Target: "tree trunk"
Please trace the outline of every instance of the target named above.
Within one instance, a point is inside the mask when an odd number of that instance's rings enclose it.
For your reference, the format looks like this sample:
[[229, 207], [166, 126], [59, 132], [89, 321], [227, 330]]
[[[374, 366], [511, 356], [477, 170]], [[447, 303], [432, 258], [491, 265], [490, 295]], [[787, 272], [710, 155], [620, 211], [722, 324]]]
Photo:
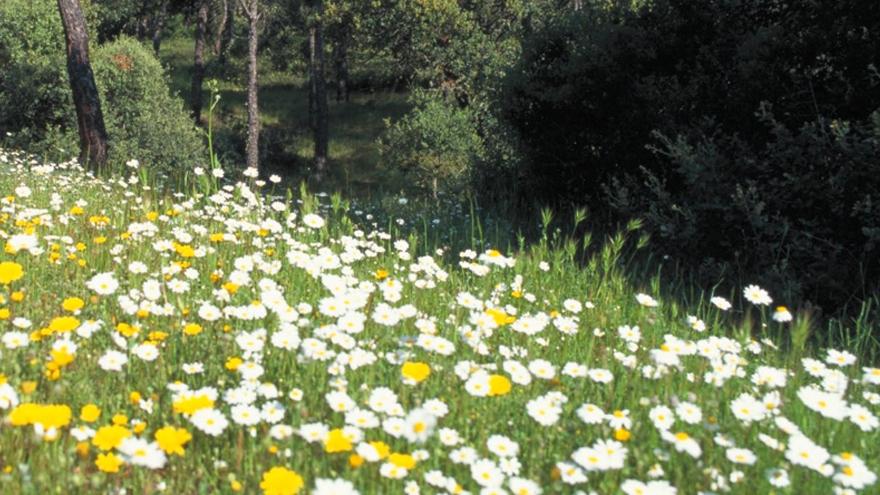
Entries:
[[234, 36], [235, 14], [236, 10], [234, 4], [228, 4], [227, 16], [223, 32], [221, 36], [221, 44], [219, 52], [219, 61], [220, 65], [225, 65], [229, 51], [234, 41]]
[[100, 99], [89, 60], [88, 35], [82, 11], [78, 0], [58, 0], [58, 6], [65, 32], [67, 59], [67, 70], [72, 91], [80, 139], [80, 161], [97, 172], [102, 171], [107, 163], [107, 135], [100, 103]]
[[316, 97], [316, 80], [314, 72], [316, 54], [315, 47], [315, 31], [313, 27], [309, 27], [309, 33], [307, 51], [306, 55], [308, 67], [308, 124], [313, 134], [316, 128], [315, 107]]
[[214, 43], [212, 48], [214, 56], [218, 56], [221, 52], [223, 40], [223, 35], [225, 31], [225, 27], [228, 20], [228, 13], [230, 6], [228, 0], [222, 0], [221, 18], [215, 27], [214, 37], [213, 39]]
[[159, 55], [162, 37], [162, 32], [167, 12], [167, 8], [168, 0], [165, 0], [161, 2], [159, 11], [153, 19], [152, 34], [152, 42], [154, 51], [157, 59]]
[[311, 78], [313, 82], [315, 102], [314, 156], [315, 172], [315, 177], [319, 182], [323, 177], [327, 164], [329, 139], [328, 124], [328, 106], [325, 75], [325, 71], [322, 18], [323, 14], [323, 0], [316, 0], [317, 16], [310, 30], [311, 50]]
[[208, 0], [200, 0], [196, 22], [195, 37], [194, 63], [192, 80], [191, 97], [192, 115], [197, 125], [201, 124], [202, 96], [202, 86], [205, 73], [205, 60], [204, 55], [206, 36], [209, 4]]
[[333, 59], [335, 71], [336, 85], [336, 101], [339, 102], [343, 101], [350, 102], [349, 87], [348, 48], [348, 40], [345, 35], [334, 43], [333, 54]]
[[258, 24], [260, 16], [259, 9], [259, 0], [248, 0], [248, 5], [242, 0], [242, 6], [249, 23], [248, 40], [248, 71], [247, 94], [248, 124], [246, 152], [248, 167], [258, 169], [259, 165], [259, 135], [260, 129], [258, 99], [258, 73], [257, 68], [258, 32]]

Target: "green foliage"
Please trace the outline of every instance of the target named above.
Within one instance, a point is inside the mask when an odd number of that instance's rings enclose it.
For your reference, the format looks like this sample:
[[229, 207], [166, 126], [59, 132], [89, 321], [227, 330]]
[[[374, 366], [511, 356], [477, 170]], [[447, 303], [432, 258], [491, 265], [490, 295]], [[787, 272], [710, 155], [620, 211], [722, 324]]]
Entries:
[[875, 112], [873, 123], [819, 120], [792, 131], [765, 111], [761, 120], [773, 137], [763, 148], [752, 148], [740, 138], [720, 132], [715, 124], [707, 122], [697, 136], [672, 138], [658, 135], [661, 145], [654, 149], [672, 171], [664, 177], [646, 168], [641, 176], [609, 188], [611, 206], [626, 214], [643, 216], [655, 233], [656, 246], [685, 258], [704, 260], [703, 270], [714, 278], [739, 271], [740, 276], [760, 277], [763, 282], [786, 291], [786, 299], [807, 298], [826, 307], [834, 307], [855, 299], [865, 299], [875, 289], [880, 271], [877, 260], [880, 237], [880, 205], [877, 200], [880, 181], [876, 162], [880, 152], [880, 112]]
[[[14, 0], [4, 0], [0, 5], [0, 96], [0, 140], [5, 139], [13, 144], [22, 144], [43, 141], [50, 129], [75, 125], [74, 117], [68, 112], [73, 105], [66, 73], [64, 39], [56, 4], [48, 1]], [[37, 146], [32, 151], [40, 151]]]
[[517, 132], [525, 162], [519, 174], [531, 193], [545, 201], [590, 205], [603, 218], [618, 221], [633, 215], [643, 217], [662, 251], [689, 263], [713, 282], [723, 275], [759, 280], [795, 298], [804, 297], [830, 311], [872, 290], [880, 270], [876, 257], [877, 136], [870, 114], [880, 106], [880, 86], [876, 69], [880, 62], [880, 39], [867, 33], [880, 32], [880, 7], [856, 2], [801, 2], [656, 0], [645, 4], [586, 8], [581, 12], [540, 21], [523, 42], [522, 56], [507, 76], [498, 102], [504, 121]]
[[414, 109], [394, 124], [387, 121], [388, 130], [379, 142], [383, 158], [391, 165], [411, 172], [419, 183], [431, 191], [435, 198], [440, 191], [453, 192], [460, 190], [465, 185], [474, 165], [484, 157], [484, 146], [475, 126], [472, 112], [467, 108], [462, 108], [448, 102], [434, 93], [418, 92], [413, 97]]
[[150, 49], [133, 39], [124, 37], [100, 46], [94, 51], [93, 64], [96, 80], [104, 101], [104, 114], [110, 138], [110, 160], [119, 163], [135, 158], [151, 169], [168, 173], [183, 167], [191, 168], [194, 163], [204, 159], [205, 152], [202, 138], [192, 122], [181, 100], [168, 91], [168, 79], [161, 65]]
[[[48, 0], [10, 0], [0, 4], [0, 63], [4, 68], [0, 76], [0, 137], [6, 144], [25, 147], [35, 152], [70, 157], [78, 147], [76, 123], [67, 73], [63, 31], [55, 2]], [[204, 157], [202, 140], [179, 99], [169, 93], [167, 77], [161, 65], [149, 49], [132, 39], [122, 38], [100, 46], [92, 45], [91, 62], [102, 101], [102, 108], [110, 142], [110, 162], [118, 165], [134, 157], [153, 170], [166, 172]]]

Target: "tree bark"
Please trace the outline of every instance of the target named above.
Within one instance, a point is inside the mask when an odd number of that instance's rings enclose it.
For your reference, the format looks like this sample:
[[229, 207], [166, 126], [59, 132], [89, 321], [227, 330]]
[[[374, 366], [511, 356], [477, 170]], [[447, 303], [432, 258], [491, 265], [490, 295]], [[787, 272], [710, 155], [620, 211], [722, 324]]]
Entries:
[[258, 32], [258, 23], [261, 15], [259, 11], [260, 4], [259, 0], [240, 0], [249, 24], [248, 39], [248, 71], [247, 94], [248, 124], [246, 151], [247, 167], [258, 169], [259, 165], [259, 139], [260, 127], [258, 101], [258, 73], [257, 68]]
[[315, 57], [315, 32], [313, 28], [309, 26], [309, 35], [306, 48], [306, 55], [308, 70], [308, 124], [310, 129], [314, 133], [316, 126], [315, 112], [316, 92], [316, 80], [314, 75]]
[[212, 49], [215, 56], [219, 55], [222, 48], [223, 38], [223, 34], [225, 31], [226, 24], [228, 20], [228, 12], [230, 8], [230, 4], [228, 0], [222, 0], [221, 18], [215, 27], [213, 42], [214, 42]]
[[319, 181], [323, 178], [327, 164], [329, 142], [328, 119], [328, 106], [325, 75], [325, 69], [323, 37], [323, 0], [316, 0], [315, 4], [317, 16], [310, 29], [310, 45], [311, 77], [315, 101], [314, 153], [315, 179]]
[[96, 172], [102, 171], [106, 165], [108, 148], [106, 131], [98, 92], [89, 60], [88, 34], [79, 0], [58, 0], [58, 6], [65, 34], [67, 58], [67, 70], [72, 91], [80, 139], [80, 160]]
[[234, 4], [228, 6], [226, 21], [221, 37], [221, 43], [219, 53], [219, 61], [220, 65], [225, 65], [229, 51], [230, 50], [234, 40], [234, 34], [235, 16], [236, 10]]
[[162, 38], [162, 32], [167, 12], [167, 8], [168, 0], [163, 0], [160, 5], [159, 11], [153, 19], [152, 34], [152, 45], [157, 58], [159, 55]]
[[198, 6], [198, 10], [196, 22], [195, 35], [194, 65], [193, 70], [191, 93], [191, 101], [192, 115], [197, 125], [201, 125], [202, 95], [202, 88], [205, 71], [205, 60], [204, 53], [206, 41], [206, 36], [209, 4], [208, 0], [200, 0]]

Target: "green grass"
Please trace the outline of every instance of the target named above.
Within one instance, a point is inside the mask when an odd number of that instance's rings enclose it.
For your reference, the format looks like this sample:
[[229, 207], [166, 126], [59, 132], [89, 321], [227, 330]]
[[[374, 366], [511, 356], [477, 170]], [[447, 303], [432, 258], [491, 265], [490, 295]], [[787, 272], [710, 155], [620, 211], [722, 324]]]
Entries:
[[[382, 166], [376, 142], [384, 127], [383, 118], [398, 119], [409, 110], [406, 93], [386, 91], [352, 93], [350, 102], [336, 102], [334, 92], [329, 91], [330, 175], [320, 188], [331, 191], [342, 191], [349, 197], [371, 199], [389, 192], [409, 191], [412, 186], [398, 172]], [[286, 179], [289, 185], [310, 177], [307, 169], [313, 157], [313, 141], [308, 125], [308, 95], [304, 76], [272, 69], [266, 60], [261, 60], [259, 103], [261, 114], [263, 144], [269, 146], [269, 154], [261, 164], [266, 174], [277, 173]], [[209, 78], [217, 75], [221, 99], [215, 119], [216, 138], [242, 155], [246, 120], [246, 90], [243, 70], [238, 74], [220, 74], [214, 57], [209, 55]], [[172, 90], [188, 101], [191, 86], [193, 41], [183, 37], [173, 37], [163, 43], [159, 56], [169, 71]], [[236, 60], [229, 63], [242, 67], [243, 61]], [[205, 106], [209, 97], [206, 93]]]
[[[856, 474], [880, 469], [880, 435], [876, 426], [863, 431], [848, 419], [836, 420], [813, 411], [797, 394], [809, 386], [832, 390], [848, 379], [841, 400], [877, 414], [878, 388], [863, 356], [850, 366], [828, 366], [827, 381], [808, 375], [801, 356], [827, 357], [824, 350], [796, 343], [809, 324], [800, 313], [793, 323], [774, 323], [769, 309], [732, 297], [733, 308], [724, 312], [708, 302], [710, 293], [686, 303], [669, 296], [657, 275], [631, 272], [636, 254], [644, 247], [635, 224], [615, 236], [595, 241], [594, 253], [583, 260], [584, 242], [547, 232], [532, 244], [497, 252], [480, 247], [472, 258], [422, 238], [443, 226], [414, 231], [353, 224], [345, 200], [307, 195], [274, 206], [242, 188], [207, 199], [195, 189], [164, 197], [119, 182], [96, 181], [69, 167], [34, 167], [26, 155], [0, 151], [0, 186], [4, 192], [0, 227], [8, 241], [0, 260], [0, 313], [4, 318], [0, 414], [10, 421], [0, 424], [0, 492], [5, 494], [84, 493], [230, 493], [261, 493], [260, 485], [270, 468], [283, 466], [302, 476], [308, 494], [320, 478], [348, 480], [363, 494], [402, 493], [406, 483], [416, 483], [423, 493], [443, 493], [424, 478], [432, 470], [471, 493], [480, 493], [479, 476], [450, 458], [458, 447], [472, 447], [479, 458], [501, 461], [486, 445], [491, 435], [502, 435], [519, 444], [517, 476], [506, 476], [505, 488], [530, 479], [547, 494], [584, 492], [617, 493], [628, 480], [649, 481], [652, 473], [685, 493], [715, 491], [722, 478], [733, 493], [828, 494], [836, 483], [828, 476], [795, 464], [758, 437], [761, 433], [788, 444], [791, 431], [771, 416], [787, 417], [808, 438], [832, 454], [852, 453], [867, 464], [851, 462]], [[421, 407], [438, 398], [449, 413], [428, 422], [425, 441], [394, 436], [380, 427], [349, 430], [352, 445], [330, 446], [280, 432], [264, 420], [252, 426], [238, 425], [224, 393], [249, 384], [272, 383], [285, 414], [278, 423], [295, 429], [317, 423], [331, 430], [347, 425], [346, 414], [334, 411], [325, 394], [344, 390], [359, 408], [368, 409], [370, 393], [383, 386], [395, 391], [407, 427], [416, 430]], [[74, 437], [74, 429], [108, 427], [115, 416], [131, 435], [148, 443], [166, 425], [184, 429], [192, 436], [181, 456], [171, 454], [158, 470], [125, 462], [116, 473], [100, 472], [98, 445]], [[582, 448], [615, 438], [625, 439], [625, 463], [589, 473], [588, 480], [568, 485], [553, 468]], [[219, 396], [213, 407], [231, 422], [217, 437], [201, 431], [186, 413], [173, 411], [182, 398], [170, 386], [177, 381], [194, 390], [214, 386]], [[784, 370], [779, 405], [755, 423], [740, 421], [730, 403], [745, 393], [760, 399], [775, 389], [750, 380], [762, 365]], [[672, 408], [686, 400], [702, 410], [702, 420], [676, 420], [668, 431], [685, 434], [702, 448], [697, 459], [676, 449], [650, 419], [651, 410], [661, 405]], [[387, 443], [389, 451], [421, 458], [401, 481], [382, 476], [384, 460], [351, 467], [351, 457], [360, 441]], [[32, 424], [53, 421], [10, 403], [11, 396], [23, 403], [59, 405], [71, 418], [57, 418], [57, 439], [36, 434]], [[347, 310], [366, 318], [362, 332], [344, 333], [331, 307], [346, 297], [364, 299]], [[481, 383], [478, 368], [513, 382], [509, 393], [486, 397], [468, 391], [468, 382]], [[376, 360], [341, 369], [305, 350], [323, 346], [329, 354], [358, 353]], [[536, 367], [526, 384], [507, 361], [536, 366], [540, 358], [557, 368], [553, 379], [540, 378]], [[561, 374], [569, 362], [614, 375], [610, 382]], [[420, 384], [403, 381], [403, 362], [424, 363], [431, 372]], [[748, 449], [757, 457], [754, 465], [734, 464], [722, 443]], [[559, 418], [543, 426], [528, 413], [530, 403], [551, 411], [558, 399]], [[129, 356], [121, 371], [105, 370], [98, 361], [112, 349]], [[588, 402], [607, 412], [596, 425], [583, 422], [576, 411]], [[110, 294], [89, 285], [100, 273], [112, 273], [120, 285]], [[303, 342], [287, 351], [273, 344], [271, 336], [293, 331]], [[792, 481], [788, 488], [771, 487], [767, 470], [783, 469]], [[640, 327], [641, 341], [629, 345], [617, 332], [624, 325]], [[445, 339], [448, 354], [415, 343], [432, 335]], [[387, 326], [378, 320], [383, 310], [407, 315], [409, 304], [415, 313]], [[79, 418], [84, 405], [95, 404], [103, 412], [94, 424]], [[454, 447], [439, 441], [440, 427], [455, 430], [462, 441]], [[627, 411], [632, 424], [622, 431], [612, 425], [613, 411]], [[159, 353], [153, 361], [138, 358], [136, 348], [151, 342]], [[533, 335], [520, 326], [531, 318], [546, 319], [546, 327]], [[706, 373], [727, 371], [730, 375], [717, 386], [705, 382]], [[257, 363], [264, 371], [252, 382], [239, 372]], [[657, 298], [657, 307], [637, 303], [637, 292]], [[730, 355], [714, 362], [687, 349]], [[688, 325], [688, 315], [701, 319], [707, 327], [702, 333]], [[183, 363], [201, 363], [203, 373], [185, 374]], [[263, 351], [248, 353], [246, 339], [262, 341]], [[56, 350], [70, 341], [78, 347], [66, 358]], [[281, 323], [290, 306], [300, 313], [288, 326]], [[64, 309], [68, 298], [82, 299], [82, 309]], [[82, 331], [90, 320], [102, 324], [91, 336]], [[156, 295], [143, 295], [149, 279], [159, 287]], [[236, 372], [228, 369], [231, 357], [246, 361]], [[658, 366], [661, 357], [680, 359], [680, 365]], [[198, 323], [202, 332], [190, 336], [183, 328]], [[475, 225], [471, 245], [485, 241]], [[318, 214], [327, 224], [317, 227], [308, 213]], [[177, 293], [171, 288], [185, 281], [190, 289]], [[122, 459], [125, 444], [108, 451]], [[207, 303], [222, 310], [218, 319], [211, 315]], [[252, 307], [263, 308], [267, 314], [245, 314]], [[144, 263], [145, 271], [128, 268], [135, 261]], [[156, 227], [153, 234], [140, 233], [148, 223]], [[23, 331], [22, 346], [9, 344]], [[258, 407], [274, 399], [260, 396]], [[832, 474], [845, 466], [831, 463]], [[630, 369], [620, 359], [636, 361]], [[376, 412], [385, 421], [394, 415]]]

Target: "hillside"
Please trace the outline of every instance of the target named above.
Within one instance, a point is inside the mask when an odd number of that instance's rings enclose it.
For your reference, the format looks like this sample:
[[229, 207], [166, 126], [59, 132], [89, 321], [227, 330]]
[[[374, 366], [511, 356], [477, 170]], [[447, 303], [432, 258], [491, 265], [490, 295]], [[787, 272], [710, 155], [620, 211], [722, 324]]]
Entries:
[[787, 311], [756, 285], [744, 289], [741, 302], [706, 293], [703, 304], [687, 308], [661, 297], [663, 287], [632, 287], [619, 258], [628, 236], [613, 237], [585, 267], [575, 262], [573, 245], [542, 242], [521, 252], [423, 250], [418, 239], [351, 222], [343, 203], [306, 195], [297, 203], [272, 198], [249, 178], [219, 186], [204, 175], [200, 187], [165, 197], [142, 188], [134, 161], [129, 176], [112, 182], [90, 178], [73, 163], [43, 164], [20, 152], [0, 151], [4, 252], [0, 266], [2, 334], [0, 456], [2, 493], [43, 493], [64, 486], [67, 493], [307, 493], [718, 493], [821, 493], [875, 490], [880, 458], [878, 419], [880, 372], [844, 349], [814, 350], [802, 346], [808, 323]]

